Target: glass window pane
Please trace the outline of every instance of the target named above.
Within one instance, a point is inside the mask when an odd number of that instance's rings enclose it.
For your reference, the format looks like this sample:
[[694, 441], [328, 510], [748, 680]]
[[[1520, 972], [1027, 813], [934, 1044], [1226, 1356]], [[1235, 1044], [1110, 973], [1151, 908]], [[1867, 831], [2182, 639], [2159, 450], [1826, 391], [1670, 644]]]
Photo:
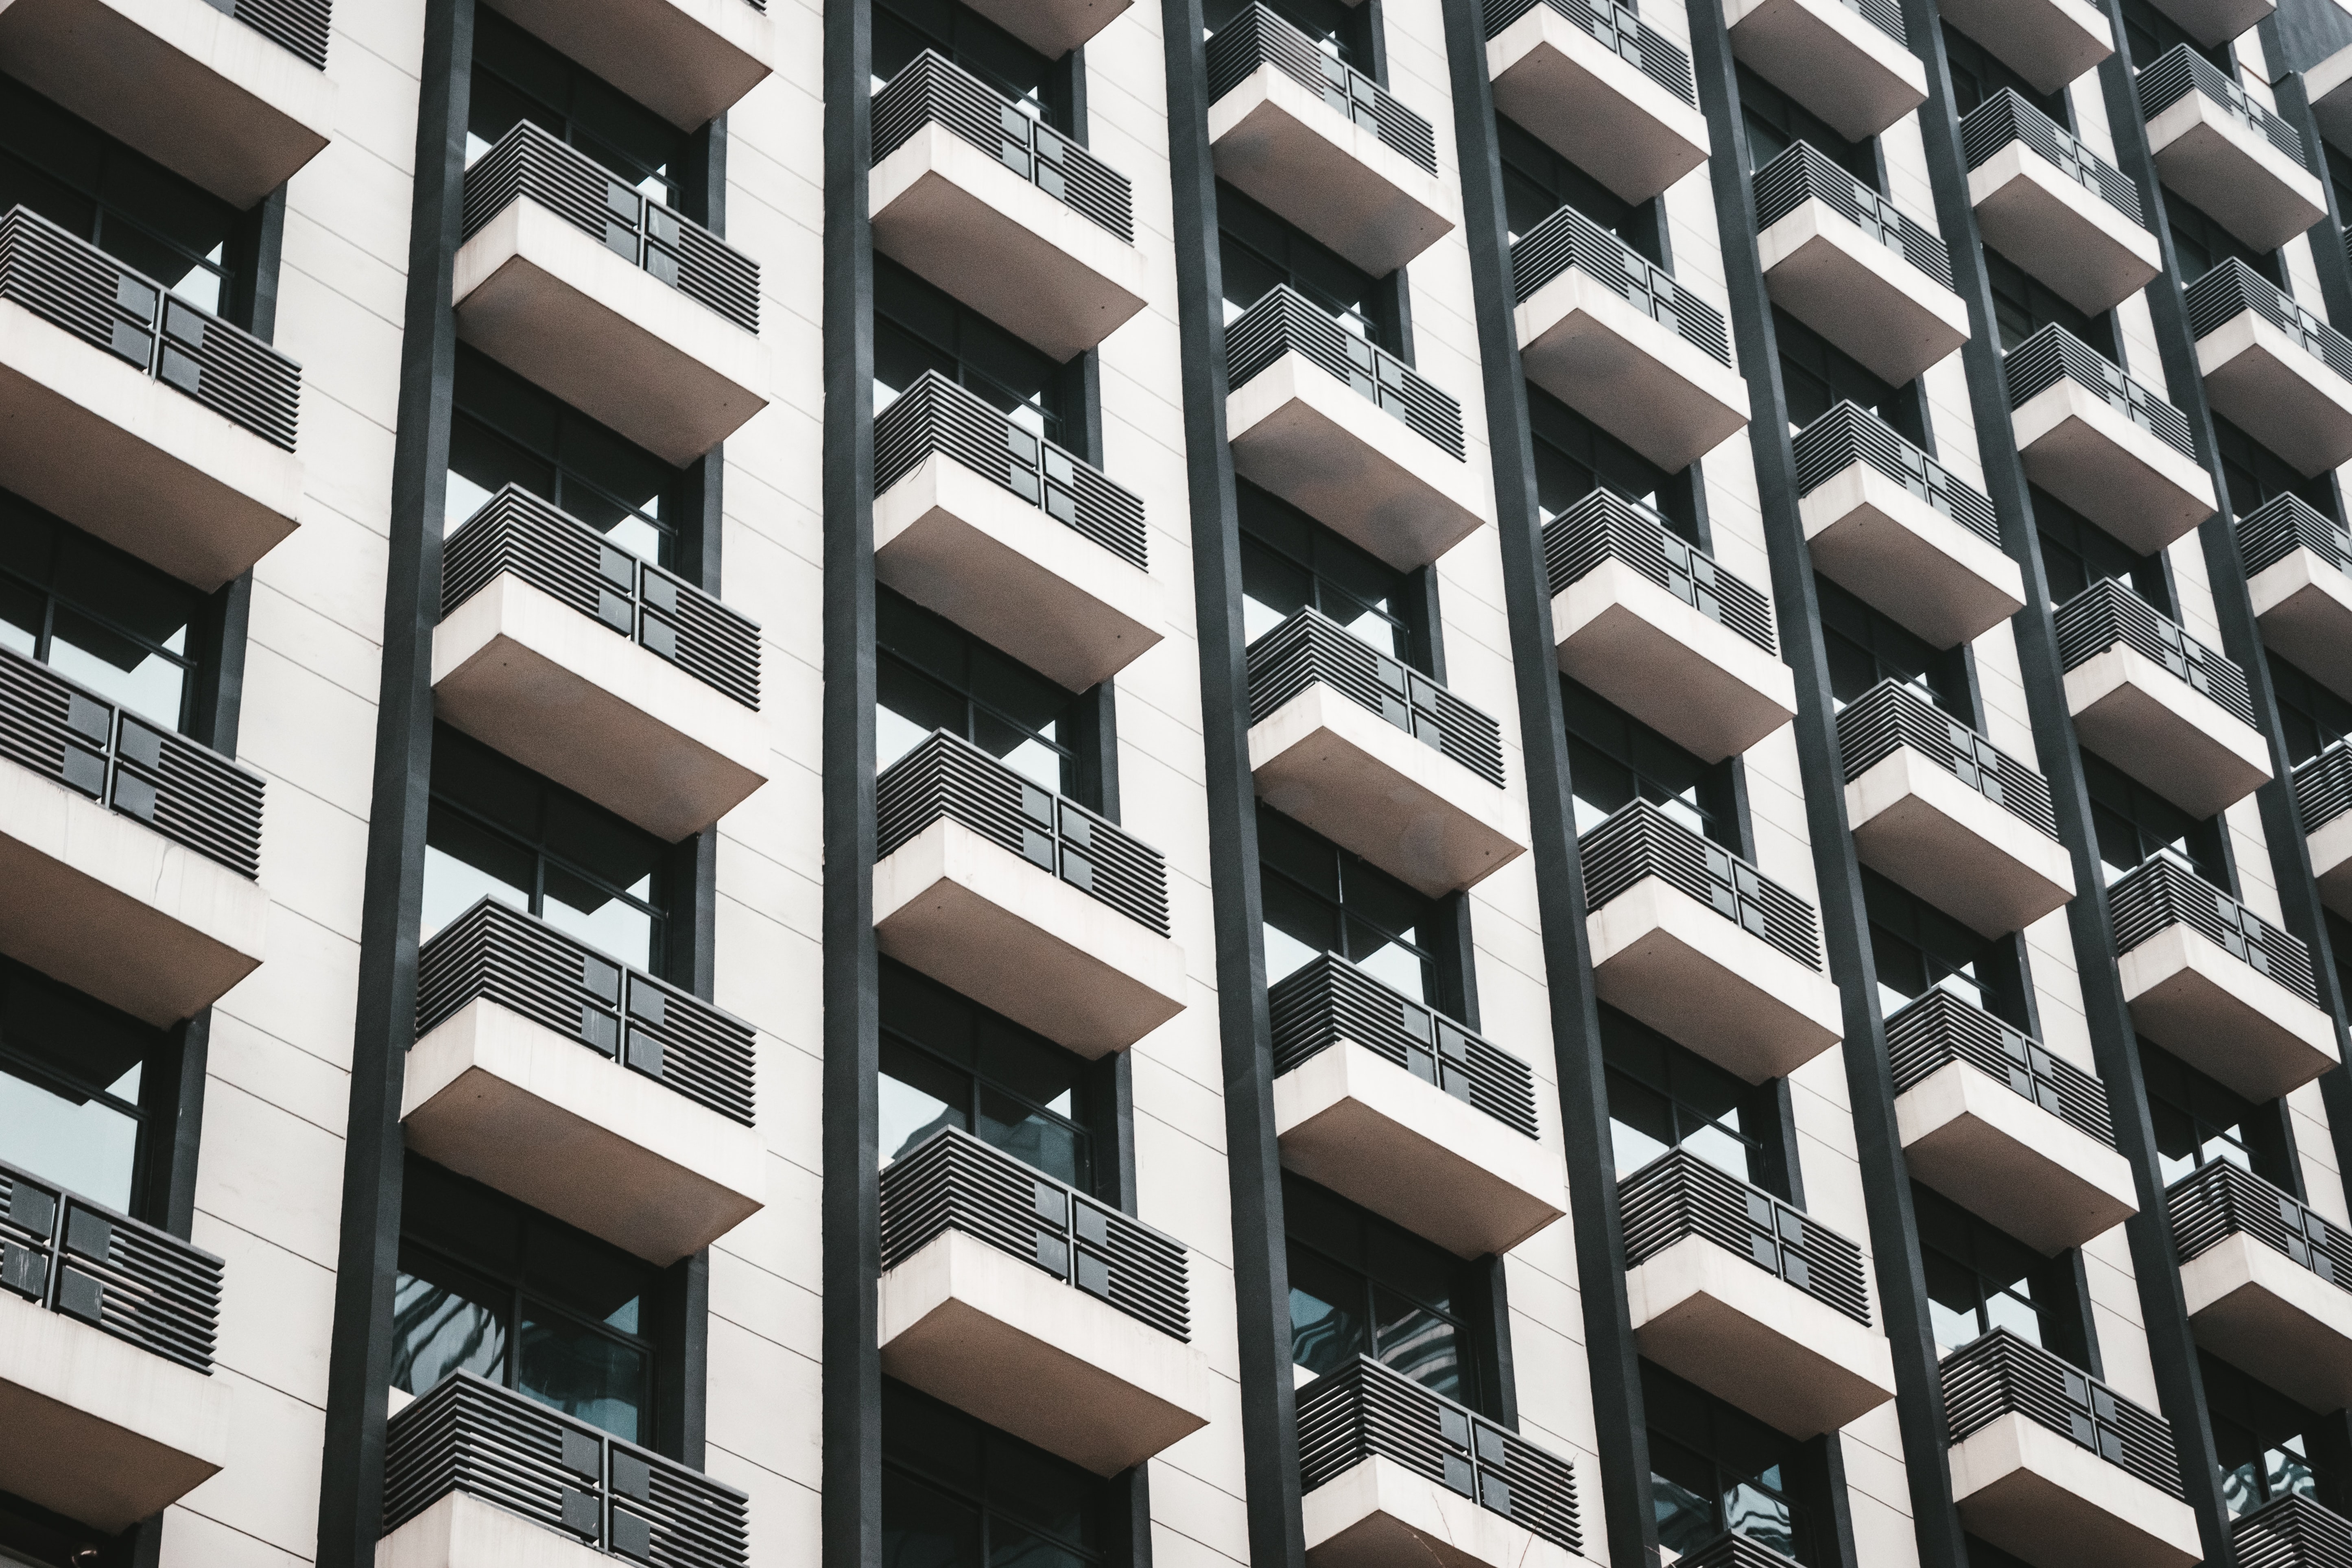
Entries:
[[1294, 1363], [1318, 1375], [1345, 1368], [1371, 1347], [1364, 1315], [1365, 1285], [1360, 1278], [1299, 1247], [1289, 1247], [1289, 1300]]
[[1081, 1164], [1080, 1138], [1068, 1123], [1036, 1110], [993, 1089], [982, 1089], [980, 1097], [980, 1134], [985, 1141], [1047, 1173], [1080, 1187], [1089, 1184]]
[[533, 858], [525, 850], [436, 801], [429, 809], [420, 937], [427, 938], [488, 896], [528, 912], [534, 877]]
[[652, 973], [658, 970], [654, 920], [646, 910], [614, 896], [591, 882], [551, 863], [546, 868], [542, 917], [551, 924], [625, 963]]
[[520, 1331], [516, 1388], [522, 1394], [632, 1442], [638, 1441], [647, 1396], [647, 1363], [645, 1352], [572, 1321], [527, 1311]]
[[1739, 1482], [1729, 1489], [1725, 1497], [1725, 1522], [1727, 1527], [1783, 1555], [1794, 1556], [1795, 1545], [1790, 1510], [1787, 1500], [1750, 1483]]
[[396, 1284], [391, 1385], [412, 1394], [425, 1394], [454, 1372], [469, 1372], [495, 1381], [503, 1379], [506, 1293], [435, 1259], [409, 1256]]
[[60, 1084], [43, 1085], [0, 1066], [0, 1159], [93, 1201], [123, 1211], [130, 1210], [138, 1144], [138, 1120], [98, 1099], [72, 1095]]
[[1465, 1394], [1462, 1347], [1457, 1326], [1449, 1320], [1384, 1288], [1375, 1288], [1374, 1299], [1380, 1320], [1376, 1328], [1377, 1355], [1385, 1364], [1439, 1394], [1460, 1400]]
[[48, 662], [58, 673], [140, 714], [175, 730], [182, 724], [186, 671], [181, 664], [61, 605], [56, 610]]
[[978, 1568], [981, 1548], [981, 1523], [978, 1510], [895, 1470], [884, 1470], [882, 1494], [882, 1562], [885, 1568]]
[[883, 1165], [906, 1155], [944, 1125], [968, 1129], [968, 1108], [971, 1092], [971, 1079], [931, 1056], [886, 1036], [880, 1042], [878, 1146]]
[[646, 1264], [570, 1230], [534, 1217], [528, 1222], [524, 1239], [522, 1279], [529, 1291], [593, 1320], [629, 1333], [638, 1333], [643, 1298], [654, 1282], [654, 1271]]

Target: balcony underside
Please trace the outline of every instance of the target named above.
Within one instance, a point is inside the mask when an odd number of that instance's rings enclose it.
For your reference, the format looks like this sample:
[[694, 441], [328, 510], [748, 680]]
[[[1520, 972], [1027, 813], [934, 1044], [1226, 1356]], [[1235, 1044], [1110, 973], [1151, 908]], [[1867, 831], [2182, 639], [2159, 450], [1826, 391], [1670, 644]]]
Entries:
[[1679, 598], [1625, 563], [1611, 557], [1554, 597], [1552, 614], [1559, 666], [1564, 672], [1709, 763], [1746, 751], [1795, 716], [1794, 676], [1783, 662]]
[[1865, 462], [1856, 461], [1803, 497], [1799, 505], [1811, 560], [1818, 570], [1938, 647], [1949, 647], [1976, 637], [2012, 615], [2024, 605], [2021, 568], [2000, 550]]
[[2352, 577], [2308, 548], [2301, 547], [2251, 578], [2247, 586], [2264, 644], [2342, 696], [2352, 697]]
[[1927, 99], [1926, 70], [1905, 47], [1835, 0], [1734, 0], [1725, 11], [1736, 56], [1825, 121], [1849, 141], [1864, 141], [1887, 128]]
[[1052, 60], [1085, 44], [1128, 10], [1133, 0], [976, 0], [972, 7]]
[[2238, 37], [2274, 13], [2276, 0], [2156, 0], [2157, 8], [2172, 17], [2201, 45], [2210, 48]]
[[2192, 90], [2147, 121], [2147, 140], [2160, 179], [2257, 251], [2275, 249], [2326, 216], [2324, 194], [2315, 177], [2270, 144], [2264, 136], [2198, 91]]
[[2352, 1403], [2352, 1294], [2242, 1232], [2234, 1231], [2180, 1267], [2181, 1288], [2189, 1321], [2200, 1345], [2275, 1388], [2293, 1391], [2305, 1405], [2334, 1410]]
[[[1814, 196], [1766, 228], [1758, 240], [1768, 289], [1772, 300], [1892, 384], [1905, 384], [1958, 348], [1970, 336], [1966, 310], [1958, 297]], [[1767, 5], [1801, 6], [1809, 0], [1764, 0]], [[1840, 16], [1849, 15], [1831, 0], [1827, 8]]]
[[1984, 240], [2087, 313], [2099, 314], [2137, 291], [2160, 270], [2160, 251], [2155, 236], [2019, 142], [2011, 141], [1969, 174], [1969, 195]]
[[2137, 1031], [2248, 1099], [2261, 1103], [2284, 1095], [2338, 1065], [2332, 1025], [2326, 1014], [2184, 923], [2175, 922], [2119, 957], [2118, 973]]
[[1748, 395], [1744, 379], [1577, 268], [1568, 268], [1516, 309], [1524, 374], [1532, 381], [1671, 472], [1682, 469], [1745, 428], [1748, 421]]
[[2012, 427], [2027, 475], [2032, 481], [2106, 530], [2136, 552], [2150, 554], [2189, 532], [2217, 509], [2211, 481], [2203, 468], [2075, 382], [2063, 379], [2013, 410]]
[[1640, 203], [1657, 195], [1706, 161], [1711, 145], [1703, 116], [1549, 5], [1538, 4], [1486, 44], [1496, 108], [1600, 180], [1625, 201]]
[[769, 16], [740, 0], [484, 0], [573, 60], [682, 130], [696, 131], [740, 100], [769, 74], [774, 52], [774, 24]]
[[2077, 79], [2114, 51], [2106, 17], [2084, 0], [1951, 0], [1939, 7], [1940, 15], [2024, 77], [2040, 93], [2053, 93]]
[[2099, 1236], [2138, 1211], [2130, 1165], [2117, 1153], [1965, 1062], [1949, 1062], [1900, 1095], [1895, 1104], [1906, 1165], [1915, 1178], [2050, 1256]]
[[2081, 742], [2200, 819], [2210, 816], [2252, 792], [2272, 776], [2266, 750], [2259, 732], [2131, 646], [2118, 642], [2065, 674], [2065, 689]]
[[2189, 1568], [2203, 1556], [2194, 1512], [2185, 1505], [2096, 1455], [2015, 1413], [2010, 1412], [1950, 1448], [1949, 1460], [1954, 1500], [1969, 1531], [2037, 1568]]
[[1312, 1568], [1569, 1568], [1583, 1561], [1575, 1552], [1377, 1453], [1302, 1496], [1306, 1563]]
[[2064, 847], [2016, 817], [1944, 768], [1904, 745], [1845, 785], [1848, 821], [1862, 861], [1987, 937], [2019, 931], [2071, 900], [2075, 892], [2071, 858]]
[[2263, 445], [2309, 478], [2352, 458], [2352, 384], [2250, 309], [2197, 340], [2198, 357], [2208, 396], [2215, 410], [2247, 430], [2259, 432]]

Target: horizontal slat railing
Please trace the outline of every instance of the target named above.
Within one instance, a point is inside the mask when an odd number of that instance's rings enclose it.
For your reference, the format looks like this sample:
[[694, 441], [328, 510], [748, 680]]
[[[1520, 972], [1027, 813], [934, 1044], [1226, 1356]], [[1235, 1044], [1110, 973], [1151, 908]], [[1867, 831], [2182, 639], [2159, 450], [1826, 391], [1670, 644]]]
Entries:
[[1793, 441], [1800, 496], [1810, 494], [1856, 463], [1866, 464], [1990, 544], [2000, 546], [1997, 512], [1989, 498], [1922, 451], [1871, 413], [1844, 400], [1804, 427]]
[[872, 163], [877, 166], [928, 123], [937, 123], [1120, 240], [1132, 244], [1134, 235], [1132, 182], [1075, 141], [1056, 132], [935, 50], [925, 49], [875, 94], [872, 105]]
[[2050, 785], [2042, 774], [1994, 747], [1989, 739], [1936, 707], [1913, 688], [1888, 678], [1843, 708], [1835, 718], [1845, 779], [1852, 783], [1899, 748], [1909, 747], [2054, 842], [2059, 838]]
[[0, 1287], [173, 1363], [209, 1375], [212, 1370], [224, 1273], [223, 1259], [157, 1228], [82, 1197], [11, 1165], [0, 1163]]
[[1956, 1446], [2004, 1415], [2016, 1413], [2087, 1449], [2176, 1500], [2184, 1495], [2170, 1424], [2007, 1329], [1997, 1329], [1945, 1357], [1939, 1366], [1950, 1441]]
[[331, 32], [331, 0], [233, 0], [233, 8], [220, 0], [207, 0], [217, 9], [229, 10], [236, 18], [316, 68], [323, 69], [327, 61]]
[[1769, 601], [1763, 593], [1717, 563], [1712, 557], [1675, 534], [1649, 509], [1604, 489], [1595, 489], [1544, 527], [1542, 537], [1549, 589], [1556, 596], [1611, 559], [1622, 561], [1704, 615], [1732, 630], [1767, 654], [1777, 657], [1776, 635]]
[[2322, 1505], [2301, 1496], [2288, 1495], [2237, 1518], [2231, 1528], [2236, 1560], [2241, 1568], [2352, 1568], [2352, 1523]]
[[2308, 549], [2337, 571], [2352, 575], [2352, 536], [2342, 523], [2319, 512], [2298, 496], [2282, 493], [2238, 521], [2237, 531], [2242, 563], [2248, 576], [2254, 576], [2300, 549]]
[[1455, 458], [1463, 459], [1466, 452], [1460, 405], [1394, 355], [1355, 335], [1286, 285], [1276, 285], [1226, 328], [1230, 390], [1235, 391], [1289, 352], [1300, 354]]
[[2246, 1235], [2339, 1289], [2352, 1293], [2352, 1233], [2330, 1222], [2283, 1189], [2236, 1165], [2218, 1161], [2201, 1166], [2166, 1189], [2177, 1258], [2184, 1266], [2234, 1234]]
[[2292, 787], [2300, 826], [2307, 835], [2352, 808], [2352, 740], [2339, 740], [2293, 770]]
[[1588, 910], [1596, 910], [1644, 879], [1656, 876], [1791, 958], [1818, 972], [1822, 967], [1819, 929], [1813, 908], [1742, 859], [1670, 818], [1647, 800], [1635, 800], [1582, 835], [1577, 843], [1586, 884]]
[[2233, 717], [2251, 727], [2254, 722], [2250, 689], [2242, 667], [2202, 644], [2116, 579], [2101, 579], [2059, 606], [2053, 614], [2063, 666], [2070, 671], [2118, 643], [2127, 645], [2212, 700]]
[[1246, 661], [1251, 722], [1262, 721], [1310, 686], [1323, 683], [1499, 788], [1504, 786], [1503, 754], [1498, 723], [1425, 675], [1376, 650], [1310, 605], [1298, 611], [1248, 646]]
[[1454, 1020], [1391, 988], [1338, 955], [1325, 952], [1268, 988], [1273, 1070], [1276, 1077], [1294, 1069], [1328, 1047], [1348, 1040], [1372, 1051], [1531, 1139], [1539, 1136], [1533, 1079], [1529, 1064], [1479, 1037]]
[[1270, 65], [1323, 100], [1332, 110], [1371, 131], [1382, 143], [1432, 174], [1437, 174], [1434, 129], [1428, 120], [1402, 104], [1369, 75], [1324, 52], [1306, 34], [1262, 4], [1254, 4], [1240, 12], [1207, 41], [1206, 51], [1207, 95], [1212, 105], [1263, 67]]
[[2109, 1101], [2101, 1081], [1987, 1011], [1941, 989], [1927, 992], [1886, 1018], [1885, 1028], [1894, 1088], [1899, 1096], [1954, 1061], [1967, 1064], [2111, 1149], [2116, 1143]]
[[1627, 246], [1621, 238], [1571, 206], [1564, 205], [1511, 245], [1516, 300], [1523, 302], [1570, 268], [1586, 274], [1726, 367], [1731, 363], [1728, 330], [1724, 314], [1706, 300], [1677, 283], [1671, 273]]
[[1759, 229], [1767, 229], [1811, 199], [1818, 199], [1885, 247], [1905, 258], [1916, 269], [1948, 291], [1955, 287], [1950, 255], [1943, 239], [1933, 230], [1904, 213], [1888, 198], [1808, 144], [1798, 141], [1752, 176]]
[[1571, 22], [1690, 108], [1696, 108], [1693, 72], [1687, 54], [1669, 37], [1641, 20], [1637, 5], [1609, 0], [1489, 0], [1485, 8], [1486, 37], [1494, 39], [1541, 3]]
[[1703, 1237], [1866, 1327], [1871, 1321], [1860, 1248], [1780, 1199], [1677, 1148], [1622, 1179], [1618, 1184], [1629, 1270], [1689, 1237]]
[[2310, 950], [2297, 937], [2269, 923], [2166, 851], [2160, 851], [2110, 886], [2107, 895], [2118, 956], [2133, 950], [2169, 925], [2185, 922], [2255, 970], [2315, 1006], [2319, 1002]]
[[677, 988], [601, 953], [544, 922], [486, 897], [425, 942], [418, 954], [418, 1035], [421, 1038], [474, 1000], [488, 999], [606, 1057], [733, 1121], [750, 1126], [754, 1121], [754, 1032], [751, 1026]]
[[2136, 225], [2145, 226], [2145, 207], [2137, 185], [2011, 89], [2003, 88], [1961, 119], [1960, 126], [1967, 165], [1973, 171], [2009, 143], [2018, 142], [2095, 195]]
[[1730, 1531], [1677, 1559], [1674, 1568], [1799, 1568], [1794, 1560], [1737, 1531]]
[[2184, 300], [2193, 336], [2201, 339], [2249, 310], [2294, 342], [2303, 351], [2325, 363], [2338, 378], [2352, 379], [2352, 342], [2309, 307], [2285, 295], [2241, 259], [2232, 256], [2214, 266], [2184, 289]]
[[2039, 330], [2003, 355], [2002, 366], [2011, 409], [2019, 408], [2064, 378], [2106, 401], [2112, 407], [2186, 457], [2196, 458], [2188, 416], [2158, 390], [2130, 375], [2060, 325], [2053, 323]]
[[2137, 73], [2137, 88], [2144, 117], [2152, 120], [2191, 91], [2199, 92], [2261, 136], [2299, 169], [2306, 166], [2302, 137], [2287, 121], [2252, 98], [2245, 89], [2189, 44], [2183, 43], [2158, 57]]

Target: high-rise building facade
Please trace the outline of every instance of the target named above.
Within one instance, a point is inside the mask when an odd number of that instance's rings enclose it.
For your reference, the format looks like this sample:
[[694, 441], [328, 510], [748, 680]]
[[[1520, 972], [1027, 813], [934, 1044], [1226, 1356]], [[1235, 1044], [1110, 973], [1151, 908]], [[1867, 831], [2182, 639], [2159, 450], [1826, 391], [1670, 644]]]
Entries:
[[0, 0], [0, 1562], [45, 1568], [2352, 1568], [2352, 11], [2331, 0]]

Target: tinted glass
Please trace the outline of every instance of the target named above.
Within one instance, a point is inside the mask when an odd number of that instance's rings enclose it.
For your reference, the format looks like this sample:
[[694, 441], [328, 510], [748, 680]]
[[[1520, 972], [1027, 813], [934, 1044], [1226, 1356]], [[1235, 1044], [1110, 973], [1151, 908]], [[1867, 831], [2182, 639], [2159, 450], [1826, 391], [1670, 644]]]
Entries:
[[1077, 1568], [1102, 1559], [1104, 1483], [1093, 1476], [886, 1376], [881, 1392], [882, 1496], [882, 1562], [886, 1568]]
[[1701, 542], [1695, 483], [1696, 468], [1669, 475], [1622, 441], [1531, 384], [1527, 386], [1540, 513], [1547, 524], [1599, 489], [1649, 507], [1671, 531], [1695, 545]]
[[681, 164], [692, 137], [514, 24], [486, 8], [476, 24], [467, 157], [469, 165], [517, 123], [528, 121], [571, 144], [643, 193], [673, 206], [681, 205]]
[[12, 496], [0, 491], [0, 646], [31, 657], [107, 699], [176, 730], [192, 721], [196, 665], [192, 641], [206, 597], [182, 582]]
[[2216, 440], [2233, 515], [2242, 518], [2280, 495], [2295, 495], [2331, 521], [2339, 517], [2338, 500], [2332, 469], [2308, 479], [2242, 428], [2217, 414], [2213, 415]]
[[[1341, 59], [1367, 74], [1376, 76], [1372, 30], [1378, 25], [1372, 7], [1349, 4], [1347, 0], [1266, 0], [1268, 9], [1307, 35], [1323, 52]], [[1204, 0], [1203, 18], [1206, 30], [1213, 34], [1246, 8], [1251, 0]]]
[[1387, 293], [1372, 277], [1230, 185], [1220, 183], [1217, 191], [1224, 321], [1228, 325], [1273, 288], [1285, 283], [1360, 336], [1394, 351], [1401, 346]]
[[2070, 125], [2069, 106], [2063, 90], [2045, 95], [1977, 41], [1947, 19], [1942, 26], [1957, 112], [1962, 117], [2004, 89], [2013, 90], [2062, 127]]
[[1675, 1149], [1684, 1149], [1742, 1181], [1767, 1185], [1769, 1174], [1762, 1141], [1774, 1092], [1753, 1087], [1633, 1018], [1603, 1004], [1600, 1016], [1615, 1169], [1621, 1179]]
[[1738, 852], [1741, 844], [1731, 761], [1709, 764], [1578, 683], [1562, 676], [1561, 686], [1577, 830], [1580, 836], [1636, 798], [1655, 804], [1669, 817]]
[[2106, 761], [2086, 751], [2083, 757], [2101, 860], [2107, 882], [2112, 883], [2156, 854], [2169, 850], [2225, 892], [2232, 887], [2224, 851], [2220, 816], [2198, 820]]
[[2161, 555], [2143, 557], [2037, 487], [2030, 491], [2047, 576], [2054, 604], [2063, 604], [2098, 581], [2111, 578], [2123, 582], [2161, 613], [2169, 613], [2170, 595]]
[[1983, 252], [1992, 292], [2000, 349], [2006, 353], [2044, 327], [2055, 323], [2111, 360], [2116, 356], [2109, 315], [2090, 316], [1995, 249], [1986, 246]]
[[1092, 1190], [1091, 1137], [1084, 1123], [1083, 1090], [1088, 1065], [1071, 1053], [895, 963], [884, 960], [880, 993], [880, 1153], [884, 1163], [903, 1156], [944, 1125], [962, 1128], [1040, 1170], [1083, 1189]]
[[1065, 73], [1057, 70], [1055, 63], [959, 0], [877, 0], [872, 8], [873, 46], [872, 76], [877, 91], [924, 50], [934, 50], [964, 68], [1029, 113], [1067, 132], [1071, 127]]
[[877, 415], [926, 373], [934, 371], [969, 390], [1028, 430], [1069, 448], [1075, 444], [1064, 423], [1076, 411], [1066, 396], [1063, 366], [1008, 331], [885, 257], [875, 258], [875, 405]]
[[2277, 1103], [2253, 1103], [2144, 1038], [2138, 1044], [2162, 1180], [2168, 1185], [2206, 1164], [2220, 1162], [2246, 1169], [2284, 1188], [2292, 1190], [2291, 1159]]
[[929, 611], [885, 589], [877, 591], [877, 768], [886, 768], [940, 728], [971, 742], [1047, 790], [1071, 794], [1077, 781], [1069, 730], [1073, 694]]
[[1419, 666], [1403, 616], [1411, 579], [1297, 509], [1244, 481], [1237, 484], [1243, 575], [1244, 636], [1252, 643], [1301, 608], [1316, 608], [1382, 654]]
[[1496, 115], [1508, 233], [1514, 241], [1532, 230], [1565, 205], [1607, 229], [1654, 263], [1664, 260], [1656, 202], [1629, 203], [1508, 117]]
[[2067, 1270], [1937, 1193], [1914, 1184], [1913, 1196], [1929, 1300], [1930, 1319], [1937, 1344], [1942, 1351], [1955, 1350], [1996, 1329], [2007, 1329], [2032, 1343], [2064, 1355], [2069, 1351], [2057, 1319], [2063, 1292], [2055, 1277]]
[[1294, 1363], [1318, 1375], [1341, 1370], [1367, 1355], [1446, 1396], [1476, 1405], [1473, 1343], [1462, 1314], [1463, 1265], [1451, 1255], [1308, 1182], [1285, 1175], [1284, 1189]]
[[1643, 1392], [1648, 1426], [1656, 1514], [1662, 1544], [1685, 1555], [1731, 1529], [1803, 1564], [1816, 1562], [1810, 1520], [1794, 1486], [1798, 1443], [1646, 1361], [1642, 1363]]
[[1260, 803], [1258, 816], [1267, 980], [1277, 981], [1326, 952], [1338, 953], [1391, 987], [1415, 999], [1428, 1000], [1435, 980], [1429, 950], [1437, 913], [1434, 904], [1405, 884]]
[[1968, 677], [1965, 647], [1939, 650], [1833, 582], [1817, 576], [1816, 584], [1833, 697], [1838, 708], [1855, 700], [1881, 682], [1891, 679], [1906, 686], [1946, 712], [1973, 726], [1975, 705]]
[[1792, 428], [1802, 428], [1842, 401], [1850, 401], [1873, 413], [1916, 445], [1921, 444], [1915, 416], [1916, 401], [1906, 390], [1888, 384], [1796, 319], [1775, 307], [1773, 313], [1775, 336]]
[[1800, 141], [1807, 143], [1874, 190], [1880, 187], [1874, 138], [1850, 142], [1828, 123], [1742, 63], [1737, 67], [1739, 104], [1749, 153], [1751, 170], [1763, 167]]
[[2326, 1419], [2220, 1359], [2200, 1352], [2199, 1362], [2229, 1510], [2233, 1518], [2290, 1495], [2318, 1500], [2324, 1489], [2317, 1455], [2337, 1451], [2325, 1441], [2314, 1442], [2308, 1435], [2324, 1434]]
[[2277, 253], [2258, 251], [2238, 237], [2235, 233], [2168, 188], [2165, 195], [2166, 216], [2174, 243], [2179, 272], [2185, 288], [2231, 258], [2242, 261], [2262, 277], [2284, 289], [2288, 284]]
[[2273, 649], [2265, 649], [2265, 658], [2271, 676], [2291, 766], [2301, 764], [2352, 732], [2352, 702], [2318, 682]]
[[0, 960], [0, 1159], [100, 1204], [135, 1214], [141, 1172], [142, 1096], [148, 1059], [169, 1046], [165, 1035], [25, 968]]

